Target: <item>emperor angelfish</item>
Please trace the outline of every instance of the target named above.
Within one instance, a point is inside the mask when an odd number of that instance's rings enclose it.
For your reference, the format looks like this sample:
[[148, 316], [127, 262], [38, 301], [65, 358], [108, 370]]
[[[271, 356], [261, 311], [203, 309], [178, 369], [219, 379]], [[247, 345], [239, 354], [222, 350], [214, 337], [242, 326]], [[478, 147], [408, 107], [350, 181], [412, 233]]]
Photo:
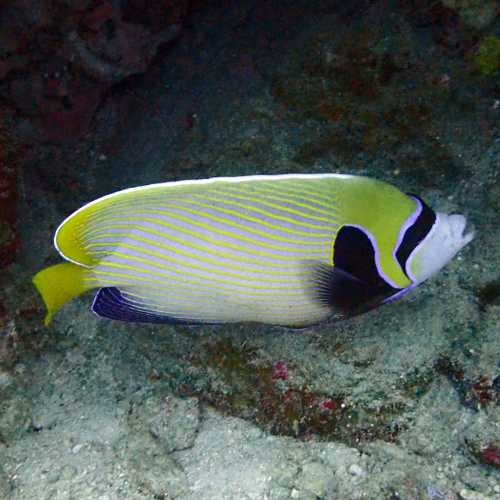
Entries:
[[162, 183], [127, 189], [105, 196], [85, 205], [64, 220], [55, 233], [54, 244], [66, 262], [45, 268], [32, 279], [47, 305], [46, 325], [64, 303], [87, 290], [98, 288], [91, 310], [99, 316], [123, 321], [157, 323], [204, 323], [255, 322], [296, 327], [311, 325], [330, 318], [339, 319], [361, 313], [401, 296], [439, 270], [463, 247], [473, 239], [473, 233], [464, 234], [466, 219], [462, 216], [434, 212], [417, 196], [404, 193], [387, 183], [359, 176], [331, 174], [286, 175], [235, 177]]

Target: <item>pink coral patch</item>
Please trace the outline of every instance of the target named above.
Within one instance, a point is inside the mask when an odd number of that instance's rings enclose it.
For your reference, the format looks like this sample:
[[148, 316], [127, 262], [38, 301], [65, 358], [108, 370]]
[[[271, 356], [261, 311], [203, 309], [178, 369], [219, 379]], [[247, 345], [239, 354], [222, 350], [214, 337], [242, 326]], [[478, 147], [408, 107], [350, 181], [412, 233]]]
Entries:
[[488, 464], [493, 466], [500, 467], [500, 447], [494, 444], [490, 445], [482, 451], [482, 457], [484, 462]]
[[278, 361], [273, 364], [272, 371], [272, 375], [273, 379], [277, 380], [279, 379], [283, 380], [287, 380], [289, 376], [287, 363], [283, 361]]

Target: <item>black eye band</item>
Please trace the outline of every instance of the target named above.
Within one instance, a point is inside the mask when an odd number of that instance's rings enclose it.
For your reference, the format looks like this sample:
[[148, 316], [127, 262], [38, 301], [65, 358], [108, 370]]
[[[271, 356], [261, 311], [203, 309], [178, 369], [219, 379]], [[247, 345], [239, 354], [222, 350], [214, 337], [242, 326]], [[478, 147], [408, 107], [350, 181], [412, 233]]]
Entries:
[[421, 198], [416, 195], [411, 193], [406, 193], [418, 202], [421, 208], [420, 213], [414, 223], [406, 230], [401, 243], [396, 252], [396, 257], [401, 267], [405, 272], [408, 275], [406, 271], [406, 263], [411, 253], [427, 235], [435, 223], [436, 219], [436, 214]]

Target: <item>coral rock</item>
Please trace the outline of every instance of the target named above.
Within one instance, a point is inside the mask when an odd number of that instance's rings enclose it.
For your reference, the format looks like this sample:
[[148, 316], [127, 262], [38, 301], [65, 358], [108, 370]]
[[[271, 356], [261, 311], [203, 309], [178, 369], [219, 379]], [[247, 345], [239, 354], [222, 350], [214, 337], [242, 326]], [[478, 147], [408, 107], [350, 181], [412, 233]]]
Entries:
[[495, 0], [442, 0], [442, 3], [447, 7], [453, 10], [458, 14], [465, 24], [473, 28], [481, 30], [485, 28], [491, 24], [497, 15], [497, 4]]

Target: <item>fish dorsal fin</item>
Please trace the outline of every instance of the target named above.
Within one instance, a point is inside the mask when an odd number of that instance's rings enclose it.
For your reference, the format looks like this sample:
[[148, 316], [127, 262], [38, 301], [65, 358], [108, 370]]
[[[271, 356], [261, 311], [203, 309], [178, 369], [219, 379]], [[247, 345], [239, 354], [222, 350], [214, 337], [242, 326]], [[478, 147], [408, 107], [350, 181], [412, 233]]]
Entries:
[[[166, 200], [181, 200], [194, 194], [199, 197], [205, 194], [224, 197], [226, 190], [234, 195], [236, 187], [237, 196], [244, 199], [246, 195], [260, 199], [268, 199], [279, 208], [287, 203], [287, 198], [302, 187], [302, 182], [307, 182], [314, 193], [318, 193], [322, 202], [329, 199], [332, 185], [345, 177], [333, 174], [290, 175], [279, 176], [256, 176], [225, 178], [217, 178], [198, 180], [160, 183], [126, 189], [104, 196], [85, 205], [65, 219], [56, 231], [54, 242], [62, 257], [77, 264], [92, 267], [102, 258], [103, 252], [100, 248], [96, 257], [96, 240], [109, 239], [117, 234], [126, 232], [131, 228], [123, 227], [123, 221], [117, 221], [116, 217], [119, 213], [122, 219], [126, 213], [133, 214], [134, 210], [156, 210], [158, 203], [164, 204]], [[315, 216], [325, 216], [326, 208], [314, 199], [314, 209], [310, 205], [308, 210], [321, 210], [320, 214], [316, 213]], [[274, 194], [274, 189], [278, 181], [285, 189], [278, 195]], [[106, 251], [112, 251], [108, 242]]]
[[133, 206], [141, 196], [146, 199], [162, 188], [156, 185], [139, 188], [132, 188], [107, 195], [85, 205], [65, 219], [60, 225], [55, 233], [54, 244], [62, 257], [75, 263], [92, 268], [99, 260], [92, 251], [90, 244], [95, 243], [95, 237], [101, 235], [106, 237], [106, 232], [114, 223], [112, 219], [116, 206]]
[[62, 257], [77, 264], [90, 267], [97, 263], [88, 252], [84, 244], [83, 235], [87, 229], [87, 213], [83, 212], [76, 212], [60, 224], [54, 236], [54, 244]]

